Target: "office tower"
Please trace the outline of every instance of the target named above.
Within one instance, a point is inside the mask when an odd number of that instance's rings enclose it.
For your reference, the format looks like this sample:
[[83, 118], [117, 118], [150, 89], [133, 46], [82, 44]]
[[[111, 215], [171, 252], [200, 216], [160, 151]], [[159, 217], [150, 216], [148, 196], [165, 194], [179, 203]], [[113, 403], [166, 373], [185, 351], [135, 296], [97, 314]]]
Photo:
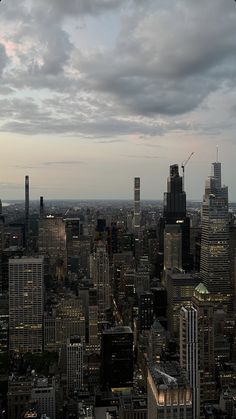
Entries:
[[171, 335], [177, 338], [179, 337], [179, 319], [180, 311], [182, 306], [186, 307], [191, 305], [192, 298], [196, 287], [199, 282], [199, 274], [195, 274], [185, 273], [175, 270], [169, 270], [166, 275], [167, 293], [167, 308], [168, 330], [170, 331]]
[[78, 336], [68, 339], [66, 347], [66, 354], [67, 376], [67, 388], [68, 394], [72, 394], [79, 391], [83, 389], [83, 344]]
[[166, 225], [177, 225], [181, 228], [182, 244], [182, 268], [187, 271], [191, 270], [192, 263], [190, 253], [190, 219], [186, 215], [186, 194], [183, 189], [183, 182], [182, 178], [179, 174], [179, 169], [177, 164], [175, 164], [170, 166], [170, 175], [167, 181], [167, 191], [164, 195], [164, 207], [163, 216], [160, 221], [159, 227], [160, 245], [160, 252], [164, 252], [164, 233]]
[[191, 387], [185, 373], [176, 362], [159, 363], [151, 363], [148, 368], [147, 390], [148, 396], [148, 419], [154, 419], [152, 418], [161, 419], [163, 418], [168, 419], [192, 419], [192, 392]]
[[108, 390], [122, 388], [133, 388], [133, 333], [130, 327], [122, 327], [118, 326], [112, 329], [105, 330], [102, 335], [101, 346], [101, 374], [102, 390]]
[[140, 199], [140, 178], [135, 176], [134, 181], [134, 217], [133, 222], [134, 242], [134, 251], [136, 259], [139, 259], [141, 252], [141, 240], [140, 242], [141, 237], [140, 235], [141, 231], [140, 226], [141, 228], [141, 220]]
[[148, 256], [141, 256], [137, 265], [136, 273], [135, 288], [135, 292], [139, 295], [145, 292], [150, 290], [150, 265], [149, 261]]
[[67, 270], [68, 272], [78, 274], [79, 268], [79, 259], [80, 243], [81, 227], [81, 223], [79, 218], [67, 218], [63, 221], [65, 221], [66, 235], [67, 257]]
[[192, 300], [193, 306], [197, 311], [198, 325], [198, 336], [199, 358], [200, 384], [200, 396], [201, 406], [205, 403], [210, 403], [215, 400], [216, 385], [215, 378], [215, 368], [214, 345], [214, 299], [202, 282], [195, 288]]
[[141, 219], [140, 200], [140, 179], [139, 177], [135, 177], [134, 180], [134, 235], [136, 240], [138, 240], [140, 237], [140, 227]]
[[42, 195], [40, 198], [40, 218], [43, 218], [44, 216], [44, 199]]
[[206, 180], [205, 194], [203, 198], [202, 211], [202, 226], [201, 249], [200, 271], [203, 282], [211, 294], [221, 294], [223, 304], [229, 303], [232, 292], [230, 277], [229, 235], [228, 193], [228, 188], [221, 185], [221, 163], [217, 162], [212, 164], [212, 175]]
[[139, 331], [141, 332], [145, 330], [150, 330], [151, 327], [153, 323], [154, 318], [153, 307], [153, 295], [150, 291], [140, 295], [139, 298]]
[[173, 268], [182, 269], [182, 234], [180, 225], [176, 224], [171, 225], [167, 224], [165, 227], [164, 234], [164, 269], [171, 269]]
[[55, 379], [52, 379], [49, 383], [49, 379], [45, 377], [37, 377], [33, 383], [33, 387], [31, 393], [31, 402], [36, 406], [40, 419], [44, 415], [51, 419], [56, 419], [56, 398]]
[[85, 311], [82, 300], [76, 296], [72, 294], [65, 294], [61, 299], [57, 307], [53, 311], [53, 313], [45, 313], [44, 318], [44, 341], [45, 349], [49, 351], [55, 351], [59, 350], [62, 346], [66, 344], [68, 338], [79, 334], [81, 341], [85, 342], [86, 330], [86, 326]]
[[192, 393], [193, 419], [199, 419], [200, 411], [200, 376], [199, 372], [198, 351], [198, 321], [197, 310], [192, 307], [182, 307], [180, 313], [180, 364], [182, 368], [186, 371], [189, 382], [192, 388]]
[[39, 220], [39, 236], [38, 240], [39, 254], [45, 255], [45, 263], [47, 263], [47, 274], [51, 275], [53, 279], [64, 280], [66, 274], [67, 260], [66, 237], [65, 222], [61, 217], [47, 216], [47, 217]]
[[99, 345], [98, 326], [98, 311], [97, 294], [97, 290], [92, 288], [89, 291], [88, 314], [88, 329], [89, 345], [95, 349]]
[[31, 352], [42, 352], [43, 337], [42, 335], [43, 323], [43, 281], [44, 277], [43, 262], [43, 257], [31, 258], [22, 257], [21, 259], [10, 259], [9, 262], [9, 347], [10, 351], [17, 351], [22, 353]]
[[25, 240], [26, 248], [28, 248], [29, 244], [29, 228], [30, 230], [29, 221], [29, 176], [25, 176]]
[[111, 293], [110, 274], [110, 270], [109, 259], [105, 244], [102, 242], [98, 242], [97, 247], [96, 245], [95, 251], [91, 256], [91, 275], [93, 282], [94, 286], [97, 290], [98, 296], [98, 316], [101, 321], [106, 319], [106, 312], [111, 306]]

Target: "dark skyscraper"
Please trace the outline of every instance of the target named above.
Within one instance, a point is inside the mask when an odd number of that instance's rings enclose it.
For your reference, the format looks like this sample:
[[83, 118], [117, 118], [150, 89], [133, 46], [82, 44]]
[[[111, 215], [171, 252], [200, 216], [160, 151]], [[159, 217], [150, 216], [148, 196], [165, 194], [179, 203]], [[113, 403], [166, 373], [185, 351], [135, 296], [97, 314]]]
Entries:
[[186, 215], [186, 194], [183, 189], [183, 180], [179, 173], [179, 169], [177, 164], [175, 164], [170, 166], [170, 175], [167, 181], [167, 191], [164, 195], [164, 206], [163, 217], [160, 222], [160, 251], [163, 252], [164, 250], [164, 231], [167, 224], [169, 229], [171, 225], [178, 225], [180, 229], [182, 244], [182, 268], [185, 270], [191, 270], [190, 243], [190, 219]]
[[26, 248], [28, 248], [29, 234], [29, 176], [25, 176], [25, 242]]
[[44, 216], [44, 199], [42, 195], [40, 198], [40, 218], [43, 218]]
[[167, 191], [164, 195], [164, 217], [169, 220], [173, 219], [176, 221], [177, 218], [181, 218], [186, 217], [186, 194], [183, 190], [182, 178], [179, 174], [179, 169], [177, 164], [170, 166], [170, 175], [167, 181]]
[[102, 345], [101, 349], [102, 357], [101, 369], [102, 387], [105, 390], [109, 390], [113, 388], [128, 388], [133, 387], [133, 333], [130, 327], [120, 327], [120, 326], [103, 332], [102, 339]]

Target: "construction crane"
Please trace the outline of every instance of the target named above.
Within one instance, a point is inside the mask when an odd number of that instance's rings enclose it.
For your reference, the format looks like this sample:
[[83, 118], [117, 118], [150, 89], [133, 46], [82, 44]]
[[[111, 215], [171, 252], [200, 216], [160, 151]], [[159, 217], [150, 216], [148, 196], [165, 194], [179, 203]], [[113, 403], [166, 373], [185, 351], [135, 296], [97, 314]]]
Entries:
[[185, 168], [187, 164], [193, 155], [194, 153], [193, 151], [186, 160], [182, 162], [181, 166], [182, 170], [182, 178], [183, 192], [184, 190], [184, 184], [185, 172]]

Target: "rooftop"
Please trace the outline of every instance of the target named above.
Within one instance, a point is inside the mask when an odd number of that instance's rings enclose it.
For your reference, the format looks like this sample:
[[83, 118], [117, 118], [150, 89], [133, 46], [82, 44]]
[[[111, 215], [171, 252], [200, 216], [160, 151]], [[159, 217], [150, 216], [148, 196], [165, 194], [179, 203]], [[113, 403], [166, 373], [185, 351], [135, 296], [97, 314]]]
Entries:
[[175, 362], [163, 362], [159, 364], [155, 363], [149, 365], [149, 370], [155, 383], [157, 387], [163, 386], [166, 388], [176, 388], [180, 387], [185, 388], [190, 386], [183, 369], [182, 370], [178, 362], [174, 361]]

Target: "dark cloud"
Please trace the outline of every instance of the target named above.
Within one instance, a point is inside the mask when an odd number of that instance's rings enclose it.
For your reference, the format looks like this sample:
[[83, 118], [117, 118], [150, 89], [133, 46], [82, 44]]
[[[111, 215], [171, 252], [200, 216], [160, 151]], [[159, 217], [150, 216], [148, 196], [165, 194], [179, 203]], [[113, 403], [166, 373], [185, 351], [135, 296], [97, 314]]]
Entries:
[[[154, 137], [163, 135], [170, 131], [195, 130], [196, 126], [184, 122], [184, 117], [204, 103], [209, 96], [223, 87], [226, 91], [234, 88], [236, 79], [235, 71], [236, 65], [235, 45], [236, 41], [236, 8], [232, 1], [210, 0], [203, 2], [191, 0], [180, 0], [176, 3], [171, 0], [73, 0], [57, 0], [34, 2], [18, 1], [10, 0], [1, 6], [0, 24], [5, 25], [5, 47], [0, 45], [0, 74], [2, 71], [2, 85], [0, 85], [0, 94], [10, 96], [1, 102], [1, 131], [16, 132], [29, 135], [40, 134], [59, 134], [78, 135], [88, 138], [105, 138], [127, 135], [150, 136]], [[88, 15], [97, 15], [123, 7], [129, 10], [123, 13], [120, 32], [113, 46], [91, 50], [74, 46], [70, 32], [68, 21], [81, 23]], [[22, 94], [14, 96], [16, 90]], [[24, 95], [27, 89], [27, 97], [20, 99]], [[36, 100], [31, 100], [30, 95], [35, 96]]]

